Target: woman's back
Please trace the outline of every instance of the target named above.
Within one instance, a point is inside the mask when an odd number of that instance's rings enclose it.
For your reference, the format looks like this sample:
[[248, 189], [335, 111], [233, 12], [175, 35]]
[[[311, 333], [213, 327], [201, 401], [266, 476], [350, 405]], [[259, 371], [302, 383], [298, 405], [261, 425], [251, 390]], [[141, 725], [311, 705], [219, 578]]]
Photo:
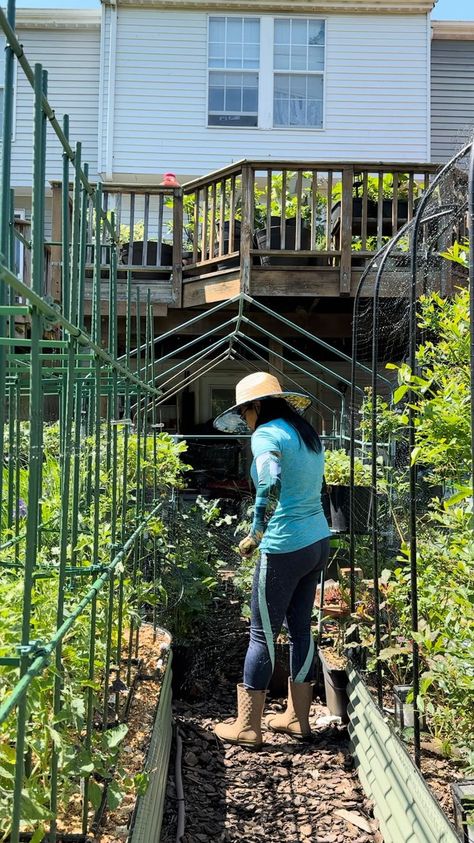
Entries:
[[318, 453], [306, 446], [291, 423], [281, 418], [277, 418], [259, 425], [253, 434], [251, 442], [254, 460], [251, 471], [253, 482], [257, 483], [257, 461], [265, 453], [271, 452], [280, 454], [281, 474], [281, 485], [280, 496], [275, 511], [268, 524], [261, 545], [261, 549], [270, 553], [285, 553], [298, 550], [330, 535], [330, 531], [321, 506], [321, 490], [324, 467], [324, 455], [322, 451]]

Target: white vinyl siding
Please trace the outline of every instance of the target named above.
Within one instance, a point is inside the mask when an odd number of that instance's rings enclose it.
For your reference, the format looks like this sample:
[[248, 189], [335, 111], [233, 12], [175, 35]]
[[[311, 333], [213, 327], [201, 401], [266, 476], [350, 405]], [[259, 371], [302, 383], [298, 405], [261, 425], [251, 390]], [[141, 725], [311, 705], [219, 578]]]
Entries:
[[[79, 140], [82, 145], [82, 162], [89, 162], [89, 173], [92, 180], [97, 179], [98, 108], [99, 86], [99, 49], [100, 33], [98, 27], [93, 29], [55, 30], [36, 29], [19, 31], [19, 37], [30, 65], [39, 61], [48, 72], [48, 99], [61, 125], [64, 113], [70, 115], [70, 140], [72, 147]], [[13, 185], [30, 187], [32, 179], [33, 97], [32, 89], [22, 70], [18, 66], [17, 77], [15, 138], [12, 148]], [[62, 179], [62, 149], [56, 136], [48, 123], [47, 137], [46, 180]]]
[[431, 122], [432, 158], [434, 162], [447, 162], [463, 144], [469, 141], [474, 130], [474, 41], [435, 40], [432, 43], [431, 76]]
[[[243, 158], [259, 158], [353, 161], [426, 161], [429, 153], [429, 114], [428, 110], [429, 46], [426, 15], [335, 15], [326, 17], [325, 116], [323, 130], [274, 128], [236, 129], [227, 132], [207, 125], [208, 58], [207, 54], [208, 18], [205, 12], [118, 7], [115, 85], [115, 108], [113, 132], [113, 172], [117, 181], [127, 177], [156, 179], [170, 169], [180, 177], [204, 174]], [[264, 25], [269, 16], [261, 16], [261, 36], [263, 41]], [[268, 44], [271, 65], [272, 40]]]

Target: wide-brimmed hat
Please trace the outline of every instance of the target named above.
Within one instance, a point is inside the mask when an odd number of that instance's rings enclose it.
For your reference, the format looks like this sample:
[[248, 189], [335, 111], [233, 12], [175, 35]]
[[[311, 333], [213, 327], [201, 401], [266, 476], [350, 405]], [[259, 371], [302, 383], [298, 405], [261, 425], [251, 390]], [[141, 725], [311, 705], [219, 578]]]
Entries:
[[251, 402], [267, 398], [282, 398], [297, 412], [302, 415], [311, 404], [309, 396], [302, 393], [284, 391], [277, 378], [267, 372], [255, 372], [240, 380], [236, 386], [236, 404], [219, 415], [214, 421], [214, 427], [223, 432], [240, 434], [247, 433], [249, 429], [246, 423], [240, 416], [240, 409]]

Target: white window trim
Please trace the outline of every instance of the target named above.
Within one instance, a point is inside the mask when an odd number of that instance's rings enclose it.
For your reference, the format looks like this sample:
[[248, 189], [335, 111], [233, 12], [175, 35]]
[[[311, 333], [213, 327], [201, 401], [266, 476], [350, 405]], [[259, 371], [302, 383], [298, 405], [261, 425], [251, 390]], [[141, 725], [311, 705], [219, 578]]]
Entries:
[[[249, 131], [270, 130], [274, 132], [299, 132], [322, 133], [326, 131], [326, 100], [329, 21], [327, 17], [323, 15], [306, 14], [296, 15], [290, 13], [279, 15], [257, 15], [241, 13], [230, 13], [224, 12], [220, 14], [215, 13], [207, 15], [207, 29], [206, 62], [207, 69], [206, 82], [206, 102], [205, 125], [208, 130], [229, 131]], [[216, 16], [228, 18], [233, 17], [260, 17], [260, 65], [257, 71], [259, 80], [258, 87], [258, 111], [257, 126], [253, 126], [209, 125], [209, 77], [211, 69], [209, 65], [209, 28], [210, 18]], [[274, 79], [273, 55], [274, 41], [274, 20], [283, 19], [291, 18], [311, 19], [324, 21], [325, 27], [324, 54], [324, 66], [322, 71], [308, 72], [314, 75], [319, 75], [323, 77], [322, 127], [300, 126], [273, 126]], [[268, 44], [272, 45], [270, 49], [264, 49]]]

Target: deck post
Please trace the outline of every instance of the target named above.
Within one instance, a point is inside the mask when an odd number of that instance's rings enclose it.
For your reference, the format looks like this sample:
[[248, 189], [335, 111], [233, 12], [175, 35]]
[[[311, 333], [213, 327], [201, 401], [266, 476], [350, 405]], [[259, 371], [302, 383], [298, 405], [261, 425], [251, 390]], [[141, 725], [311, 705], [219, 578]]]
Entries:
[[182, 307], [182, 266], [183, 222], [183, 191], [181, 187], [174, 190], [173, 203], [173, 258], [172, 277], [173, 299], [175, 307]]
[[251, 255], [253, 232], [253, 208], [254, 204], [253, 189], [254, 174], [251, 166], [245, 163], [242, 168], [242, 219], [240, 249], [240, 254], [241, 292], [250, 294], [251, 260]]
[[352, 211], [353, 205], [352, 201], [353, 193], [354, 169], [353, 166], [343, 167], [342, 176], [341, 219], [341, 247], [340, 270], [340, 295], [346, 295], [350, 294], [351, 286], [351, 275], [352, 269], [351, 265], [352, 255]]

